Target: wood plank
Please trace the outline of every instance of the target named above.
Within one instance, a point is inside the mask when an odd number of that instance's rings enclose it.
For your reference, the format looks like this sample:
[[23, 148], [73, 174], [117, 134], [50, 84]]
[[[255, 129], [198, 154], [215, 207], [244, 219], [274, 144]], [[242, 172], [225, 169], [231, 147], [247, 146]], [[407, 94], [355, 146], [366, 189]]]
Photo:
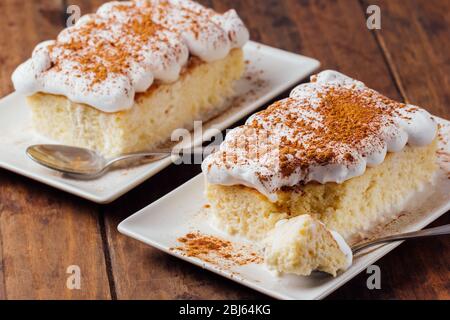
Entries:
[[2, 13], [2, 18], [0, 21], [0, 27], [3, 34], [0, 38], [0, 66], [0, 97], [14, 90], [13, 89], [10, 76], [18, 64], [29, 58], [34, 47], [38, 43], [42, 41], [54, 38], [58, 33], [61, 28], [61, 1], [57, 0], [36, 1], [18, 0], [4, 0], [0, 2], [0, 9]]
[[322, 69], [334, 69], [364, 82], [369, 86], [394, 99], [400, 99], [401, 97], [393, 82], [388, 69], [382, 57], [381, 52], [374, 38], [366, 27], [366, 18], [358, 1], [317, 1], [306, 1], [286, 0], [285, 11], [289, 13], [290, 21], [297, 27], [298, 35], [290, 35], [290, 42], [301, 42], [303, 47], [302, 53], [318, 58], [322, 63]]
[[[96, 206], [17, 175], [0, 170], [0, 216], [1, 272], [0, 298], [17, 299], [107, 299], [111, 296], [106, 270], [102, 240]], [[0, 37], [0, 61], [2, 65], [0, 72], [0, 94], [3, 95], [11, 91], [10, 75], [16, 66], [28, 57], [36, 44], [44, 40], [54, 38], [62, 28], [64, 15], [62, 1], [52, 0], [39, 1], [17, 0], [0, 1], [1, 20], [0, 28], [5, 36]], [[67, 277], [66, 270], [70, 265], [78, 265], [81, 269], [81, 290], [70, 291], [66, 286]]]
[[450, 1], [420, 1], [416, 0], [402, 1], [383, 1], [365, 1], [366, 4], [376, 4], [380, 6], [382, 15], [382, 30], [375, 32], [385, 52], [386, 57], [403, 90], [407, 100], [411, 103], [425, 107], [436, 115], [450, 119], [450, 62], [448, 53], [450, 49], [450, 17], [449, 13], [450, 7]]
[[[396, 89], [375, 39], [365, 27], [365, 17], [358, 1], [335, 2], [329, 1], [259, 1], [255, 0], [241, 1], [227, 1], [211, 0], [202, 2], [221, 11], [231, 8], [236, 8], [251, 30], [253, 39], [288, 50], [312, 56], [322, 61], [324, 68], [334, 68], [363, 80], [369, 85], [397, 99], [401, 97]], [[118, 223], [126, 217], [156, 200], [200, 172], [199, 166], [172, 166], [116, 202], [106, 207], [104, 215], [110, 249], [112, 267], [118, 299], [140, 298], [175, 299], [179, 298], [200, 299], [220, 299], [257, 298], [262, 296], [247, 289], [166, 255], [119, 234], [116, 230]]]
[[[96, 207], [89, 203], [42, 185], [0, 170], [0, 226], [3, 250], [3, 266], [6, 295], [8, 299], [109, 299], [110, 293], [104, 258], [101, 235], [99, 229]], [[80, 266], [81, 272], [81, 290], [68, 290], [66, 283], [68, 277], [67, 268], [72, 265]]]
[[6, 289], [5, 284], [6, 286], [4, 275], [3, 253], [2, 245], [1, 228], [0, 231], [0, 300], [5, 300], [6, 298]]

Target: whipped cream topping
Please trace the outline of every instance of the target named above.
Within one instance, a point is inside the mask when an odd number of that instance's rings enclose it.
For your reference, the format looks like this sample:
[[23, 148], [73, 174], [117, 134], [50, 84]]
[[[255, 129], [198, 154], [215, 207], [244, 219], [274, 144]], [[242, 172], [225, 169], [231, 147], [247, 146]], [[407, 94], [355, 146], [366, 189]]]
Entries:
[[359, 82], [335, 71], [325, 71], [311, 78], [311, 83], [303, 84], [294, 89], [289, 98], [277, 102], [265, 110], [250, 117], [245, 125], [232, 130], [221, 145], [220, 150], [206, 159], [201, 167], [210, 184], [231, 185], [243, 185], [256, 189], [275, 203], [277, 199], [277, 192], [285, 188], [294, 187], [314, 181], [323, 184], [331, 182], [340, 184], [352, 178], [363, 175], [367, 168], [379, 165], [383, 162], [388, 152], [401, 152], [407, 144], [411, 146], [424, 146], [433, 142], [437, 133], [437, 124], [428, 112], [416, 106], [399, 103], [389, 99]]
[[55, 41], [46, 41], [36, 47], [30, 59], [18, 67], [12, 77], [16, 91], [28, 95], [40, 92], [65, 96], [74, 102], [87, 104], [104, 112], [118, 112], [132, 107], [136, 92], [146, 92], [156, 80], [167, 84], [177, 80], [190, 55], [196, 56], [208, 63], [225, 58], [232, 49], [242, 47], [249, 39], [249, 32], [235, 11], [231, 10], [221, 15], [190, 0], [138, 0], [136, 1], [110, 2], [102, 5], [95, 14], [85, 15], [73, 26], [62, 31]]

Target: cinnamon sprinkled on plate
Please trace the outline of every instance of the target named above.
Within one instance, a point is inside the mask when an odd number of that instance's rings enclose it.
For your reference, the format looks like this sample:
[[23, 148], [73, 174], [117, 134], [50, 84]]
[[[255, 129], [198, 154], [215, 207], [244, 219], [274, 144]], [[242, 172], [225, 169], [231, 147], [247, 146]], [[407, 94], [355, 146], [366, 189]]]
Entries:
[[178, 242], [182, 244], [180, 247], [173, 248], [172, 250], [180, 251], [187, 256], [197, 258], [208, 263], [225, 266], [231, 266], [226, 264], [228, 264], [241, 266], [254, 263], [262, 263], [262, 258], [258, 256], [258, 254], [250, 251], [246, 246], [238, 246], [229, 241], [214, 236], [201, 234], [200, 232], [192, 232], [178, 239]]

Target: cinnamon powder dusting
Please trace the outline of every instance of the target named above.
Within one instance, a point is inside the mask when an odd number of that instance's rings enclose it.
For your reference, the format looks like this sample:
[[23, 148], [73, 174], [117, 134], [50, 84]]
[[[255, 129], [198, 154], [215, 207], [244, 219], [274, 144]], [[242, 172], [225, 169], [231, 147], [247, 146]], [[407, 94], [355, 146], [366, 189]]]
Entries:
[[[336, 87], [328, 87], [318, 94], [315, 104], [308, 99], [300, 100], [292, 97], [274, 103], [267, 109], [255, 115], [251, 121], [239, 129], [241, 134], [237, 134], [234, 140], [227, 141], [229, 148], [220, 155], [221, 162], [231, 166], [242, 164], [238, 161], [257, 160], [267, 151], [256, 150], [256, 152], [250, 152], [258, 142], [263, 141], [267, 150], [278, 150], [278, 161], [276, 165], [283, 176], [289, 176], [298, 168], [305, 170], [312, 165], [325, 165], [342, 160], [349, 164], [356, 161], [352, 152], [356, 151], [364, 156], [366, 152], [370, 152], [368, 145], [372, 148], [383, 148], [383, 141], [381, 137], [383, 128], [392, 123], [394, 116], [399, 116], [399, 110], [407, 106], [394, 101], [370, 89], [360, 90], [354, 88]], [[281, 140], [275, 141], [271, 139], [271, 132], [278, 132]], [[260, 181], [269, 180], [269, 176], [259, 175]], [[245, 158], [239, 157], [236, 149], [245, 154]], [[266, 139], [260, 139], [265, 135]]]
[[[290, 99], [284, 102], [284, 107], [289, 109], [302, 108], [304, 112], [318, 113], [321, 120], [320, 125], [314, 125], [314, 121], [302, 118], [289, 117], [282, 123], [294, 133], [292, 138], [282, 137], [280, 151], [280, 165], [283, 176], [288, 176], [298, 167], [307, 168], [310, 164], [323, 165], [333, 162], [337, 158], [343, 158], [347, 163], [351, 163], [355, 160], [352, 154], [346, 150], [353, 149], [360, 150], [365, 147], [363, 142], [370, 137], [374, 145], [383, 143], [372, 137], [379, 136], [382, 125], [393, 115], [395, 108], [399, 108], [401, 104], [397, 103], [371, 91], [367, 91], [362, 93], [355, 90], [344, 88], [330, 88], [327, 92], [320, 96], [321, 100], [319, 106], [315, 108], [301, 101]], [[380, 108], [377, 102], [382, 99], [387, 108]], [[275, 111], [272, 109], [268, 109], [269, 115]], [[339, 145], [347, 148], [335, 148]], [[262, 114], [262, 118], [266, 117], [266, 121], [268, 117]], [[276, 105], [272, 108], [281, 108]]]
[[[130, 68], [130, 61], [140, 61], [144, 58], [138, 54], [159, 31], [166, 29], [166, 28], [152, 21], [152, 11], [150, 7], [144, 8], [139, 8], [133, 3], [130, 5], [118, 5], [114, 7], [114, 10], [125, 13], [130, 17], [124, 22], [119, 22], [117, 18], [113, 15], [102, 21], [95, 19], [75, 28], [65, 30], [70, 36], [70, 41], [58, 41], [50, 49], [50, 55], [53, 56], [53, 68], [60, 71], [62, 63], [69, 60], [76, 64], [74, 68], [80, 72], [79, 77], [83, 74], [91, 74], [92, 85], [106, 80], [109, 75], [125, 75]], [[109, 38], [103, 35], [106, 33], [114, 36]], [[167, 42], [167, 39], [158, 39]], [[152, 49], [157, 50], [156, 46]], [[97, 15], [90, 15], [93, 17]]]
[[[172, 43], [168, 35], [181, 39], [181, 32], [187, 29], [194, 33], [196, 38], [208, 31], [202, 23], [215, 15], [214, 11], [205, 9], [199, 12], [180, 7], [180, 18], [175, 23], [170, 16], [175, 7], [167, 1], [161, 1], [156, 4], [149, 1], [140, 1], [139, 5], [135, 2], [129, 2], [122, 4], [116, 4], [108, 15], [91, 14], [86, 22], [64, 30], [63, 37], [59, 37], [54, 45], [50, 46], [49, 50], [52, 61], [52, 70], [69, 72], [78, 71], [74, 76], [81, 77], [89, 76], [91, 87], [105, 80], [109, 77], [126, 76], [130, 71], [133, 64], [142, 62], [147, 52], [154, 52], [167, 61], [175, 58], [168, 55], [180, 55], [182, 50]], [[160, 51], [167, 47], [171, 48], [171, 53]], [[73, 66], [68, 68], [67, 61]], [[160, 17], [157, 23], [155, 17]]]
[[182, 246], [170, 249], [180, 251], [188, 257], [197, 258], [205, 262], [217, 265], [228, 266], [236, 265], [241, 266], [254, 263], [262, 263], [262, 258], [257, 253], [253, 252], [244, 246], [236, 246], [231, 242], [214, 236], [201, 234], [200, 232], [192, 232], [178, 239], [178, 241]]

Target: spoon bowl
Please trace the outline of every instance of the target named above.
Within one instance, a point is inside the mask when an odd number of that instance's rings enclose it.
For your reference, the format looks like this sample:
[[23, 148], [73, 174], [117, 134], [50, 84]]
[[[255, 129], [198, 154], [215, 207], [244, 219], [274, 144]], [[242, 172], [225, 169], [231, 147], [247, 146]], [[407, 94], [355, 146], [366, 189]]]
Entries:
[[31, 159], [48, 168], [68, 174], [84, 175], [91, 176], [97, 175], [104, 171], [107, 164], [107, 162], [105, 158], [94, 151], [87, 149], [61, 145], [36, 145], [28, 148], [26, 152]]
[[[182, 153], [196, 154], [197, 150], [185, 150], [181, 149], [177, 151], [173, 150], [164, 150], [153, 152], [143, 152], [127, 154], [108, 159], [95, 151], [83, 148], [61, 145], [51, 145], [45, 144], [43, 145], [35, 145], [28, 148], [26, 152], [29, 157], [36, 162], [46, 167], [77, 178], [88, 179], [98, 178], [104, 174], [116, 163], [120, 161], [145, 159], [145, 163], [152, 163], [164, 159], [173, 155], [178, 156]], [[201, 156], [205, 154], [208, 150], [200, 149]], [[215, 148], [210, 148], [213, 152]]]

